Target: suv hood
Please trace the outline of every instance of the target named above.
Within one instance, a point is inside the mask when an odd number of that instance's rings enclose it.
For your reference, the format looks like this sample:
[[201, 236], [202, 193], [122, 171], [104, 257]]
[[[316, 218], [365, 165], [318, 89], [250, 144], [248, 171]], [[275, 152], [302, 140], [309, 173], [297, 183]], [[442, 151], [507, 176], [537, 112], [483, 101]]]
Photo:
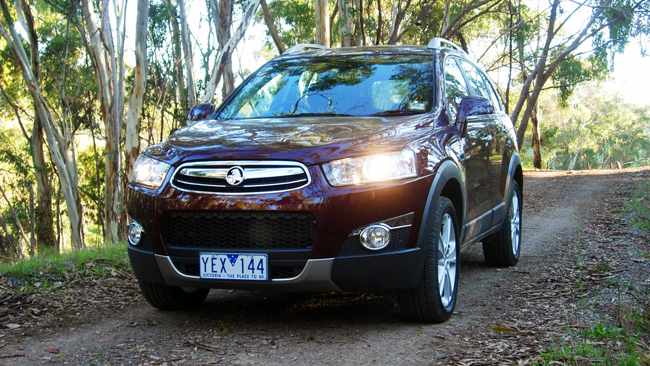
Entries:
[[201, 121], [174, 132], [164, 144], [152, 146], [146, 151], [147, 155], [171, 162], [199, 160], [251, 159], [297, 160], [309, 165], [335, 159], [381, 151], [400, 149], [419, 135], [429, 132], [432, 124], [432, 115], [423, 115], [388, 117], [306, 117], [221, 121], [211, 120]]

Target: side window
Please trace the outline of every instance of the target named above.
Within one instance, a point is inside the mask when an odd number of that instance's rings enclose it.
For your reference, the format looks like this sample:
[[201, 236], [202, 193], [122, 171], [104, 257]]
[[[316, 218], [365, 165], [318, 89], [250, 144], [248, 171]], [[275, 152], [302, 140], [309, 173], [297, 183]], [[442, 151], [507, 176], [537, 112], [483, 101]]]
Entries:
[[469, 94], [467, 86], [461, 71], [454, 58], [449, 57], [446, 58], [444, 63], [445, 75], [445, 92], [449, 116], [452, 122], [455, 120], [462, 99]]
[[490, 94], [496, 111], [503, 111], [503, 106], [497, 94], [493, 84], [490, 82], [485, 74], [481, 73], [481, 75], [485, 82], [489, 87]]
[[490, 88], [486, 81], [482, 76], [479, 70], [473, 65], [461, 59], [461, 64], [463, 68], [468, 79], [468, 82], [473, 90], [473, 95], [482, 97], [491, 101]]
[[497, 111], [502, 110], [501, 105], [490, 83], [485, 75], [475, 66], [463, 60], [462, 59], [461, 63], [466, 75], [468, 79], [468, 82], [473, 90], [473, 94], [490, 100]]

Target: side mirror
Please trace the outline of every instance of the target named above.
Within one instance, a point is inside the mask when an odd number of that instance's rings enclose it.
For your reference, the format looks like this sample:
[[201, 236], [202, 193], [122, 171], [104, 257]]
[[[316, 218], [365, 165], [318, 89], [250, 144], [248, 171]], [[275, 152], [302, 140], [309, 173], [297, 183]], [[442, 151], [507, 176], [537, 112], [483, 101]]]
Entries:
[[461, 101], [457, 114], [455, 124], [461, 135], [464, 136], [467, 130], [467, 121], [468, 117], [480, 115], [492, 114], [496, 113], [492, 104], [488, 99], [480, 97], [470, 96], [466, 96]]
[[187, 117], [188, 125], [198, 121], [204, 120], [209, 118], [215, 110], [215, 105], [211, 103], [202, 103], [204, 104], [199, 104], [191, 107]]

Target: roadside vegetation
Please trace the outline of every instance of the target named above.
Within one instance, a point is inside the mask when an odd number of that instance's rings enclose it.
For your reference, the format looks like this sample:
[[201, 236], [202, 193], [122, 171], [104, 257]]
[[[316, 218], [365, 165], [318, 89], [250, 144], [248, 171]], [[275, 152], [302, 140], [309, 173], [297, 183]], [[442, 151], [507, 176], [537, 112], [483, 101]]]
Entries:
[[32, 329], [37, 331], [46, 326], [57, 323], [64, 325], [68, 317], [78, 318], [105, 309], [120, 309], [140, 299], [129, 262], [124, 243], [87, 248], [63, 254], [54, 253], [42, 254], [34, 257], [0, 265], [0, 327], [8, 329]]
[[[579, 277], [575, 280], [581, 292], [577, 295], [575, 323], [542, 354], [543, 358], [539, 365], [567, 364], [572, 365], [598, 364], [603, 365], [650, 365], [650, 283], [646, 276], [648, 272], [647, 267], [650, 262], [650, 196], [650, 180], [647, 176], [643, 179], [637, 179], [626, 192], [627, 198], [622, 207], [611, 215], [613, 227], [625, 226], [626, 234], [617, 236], [613, 247], [599, 246], [595, 248], [584, 247], [581, 243], [595, 239], [587, 237], [595, 231], [578, 228], [578, 246], [577, 265]], [[583, 286], [584, 279], [596, 276], [602, 277], [602, 287], [597, 294], [590, 293]], [[605, 261], [590, 261], [588, 251], [607, 249], [615, 253]], [[599, 240], [603, 244], [608, 244], [606, 240]], [[604, 205], [604, 212], [610, 207]]]
[[81, 272], [85, 275], [109, 275], [113, 270], [130, 271], [130, 265], [128, 261], [126, 244], [113, 244], [87, 248], [61, 254], [57, 253], [43, 254], [30, 258], [23, 259], [13, 263], [5, 263], [0, 265], [0, 272], [2, 276], [32, 285], [34, 281], [38, 282], [44, 276], [57, 276], [61, 277], [76, 272]]

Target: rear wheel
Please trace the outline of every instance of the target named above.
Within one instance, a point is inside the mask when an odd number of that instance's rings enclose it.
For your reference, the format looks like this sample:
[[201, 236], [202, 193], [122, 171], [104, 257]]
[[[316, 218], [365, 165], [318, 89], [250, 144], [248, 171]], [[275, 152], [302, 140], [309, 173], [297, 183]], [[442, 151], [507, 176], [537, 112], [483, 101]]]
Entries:
[[452, 313], [455, 305], [458, 287], [459, 269], [458, 243], [459, 235], [456, 212], [452, 203], [447, 197], [441, 197], [438, 201], [434, 218], [433, 228], [430, 234], [423, 274], [419, 284], [415, 288], [401, 290], [398, 295], [402, 313], [406, 318], [417, 321], [440, 323], [448, 320]]
[[139, 281], [139, 286], [143, 295], [149, 304], [161, 310], [184, 310], [196, 307], [202, 303], [209, 293], [209, 289], [195, 288], [177, 287]]
[[520, 256], [521, 246], [521, 202], [521, 192], [517, 182], [513, 180], [511, 183], [511, 188], [505, 220], [500, 230], [491, 237], [483, 241], [483, 250], [485, 259], [488, 264], [494, 266], [512, 266], [516, 265]]

